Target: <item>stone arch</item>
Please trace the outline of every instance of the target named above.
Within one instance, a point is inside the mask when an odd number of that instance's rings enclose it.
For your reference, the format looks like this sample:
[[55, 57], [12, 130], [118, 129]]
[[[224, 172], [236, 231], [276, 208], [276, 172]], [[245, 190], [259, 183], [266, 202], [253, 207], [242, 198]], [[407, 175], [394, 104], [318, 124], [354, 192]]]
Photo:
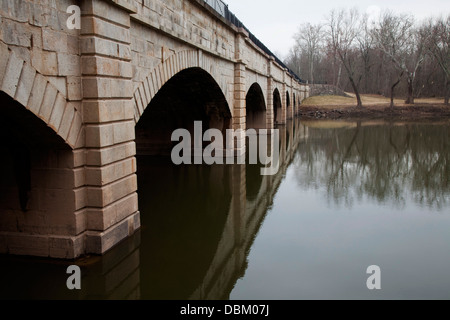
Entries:
[[81, 112], [78, 111], [73, 104], [67, 102], [66, 97], [29, 63], [21, 59], [11, 50], [4, 43], [0, 42], [0, 90], [18, 102], [44, 122], [49, 127], [73, 149], [74, 149], [81, 136], [83, 126]]
[[195, 123], [200, 121], [202, 134], [209, 129], [216, 129], [221, 131], [225, 139], [225, 131], [231, 128], [232, 116], [229, 106], [221, 89], [213, 77], [203, 69], [198, 67], [191, 67], [180, 71], [167, 81], [155, 95], [146, 108], [135, 127], [136, 147], [138, 155], [149, 155], [164, 156], [169, 155], [175, 143], [171, 141], [171, 134], [178, 129], [185, 129], [195, 134]]
[[250, 86], [247, 92], [246, 97], [246, 114], [247, 128], [261, 129], [265, 129], [267, 124], [267, 104], [261, 86], [256, 82]]
[[275, 87], [273, 93], [273, 108], [274, 122], [275, 124], [283, 122], [282, 121], [282, 108], [283, 110], [281, 95], [279, 89]]
[[226, 88], [223, 88], [220, 84], [218, 71], [213, 60], [209, 56], [205, 55], [199, 50], [188, 50], [184, 51], [180, 51], [172, 55], [162, 63], [158, 64], [148, 76], [143, 80], [135, 91], [133, 96], [134, 100], [135, 114], [135, 122], [137, 123], [147, 107], [153, 98], [165, 84], [168, 81], [181, 71], [191, 68], [199, 68], [207, 72], [216, 82], [221, 89], [223, 94], [227, 100], [230, 113], [232, 114], [231, 106], [234, 104], [227, 99]]

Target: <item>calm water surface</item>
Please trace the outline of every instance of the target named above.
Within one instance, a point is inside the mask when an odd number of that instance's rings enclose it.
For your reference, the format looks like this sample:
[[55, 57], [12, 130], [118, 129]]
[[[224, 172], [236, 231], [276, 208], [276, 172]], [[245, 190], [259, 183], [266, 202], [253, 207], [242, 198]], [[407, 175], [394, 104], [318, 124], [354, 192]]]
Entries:
[[[101, 257], [87, 257], [74, 262], [82, 267], [82, 291], [67, 291], [65, 270], [70, 263], [14, 257], [0, 257], [1, 298], [86, 299], [368, 299], [450, 299], [450, 122], [404, 123], [366, 122], [301, 122], [297, 120], [280, 128], [282, 162], [277, 176], [261, 177], [258, 165], [200, 166], [173, 166], [163, 159], [138, 157], [139, 192], [142, 228], [138, 234]], [[381, 290], [368, 291], [366, 268], [377, 264], [381, 269]]]

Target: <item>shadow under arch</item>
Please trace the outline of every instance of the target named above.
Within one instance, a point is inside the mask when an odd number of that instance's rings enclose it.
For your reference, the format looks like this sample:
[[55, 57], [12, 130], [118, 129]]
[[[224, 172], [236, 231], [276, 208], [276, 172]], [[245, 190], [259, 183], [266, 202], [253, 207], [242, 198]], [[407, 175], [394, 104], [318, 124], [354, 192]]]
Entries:
[[[60, 162], [62, 158], [69, 159], [73, 156], [71, 146], [41, 119], [7, 94], [0, 90], [0, 140], [3, 150], [0, 160], [0, 231], [33, 233], [40, 234], [49, 234], [51, 230], [58, 230], [60, 221], [52, 220], [65, 215], [59, 203], [48, 202], [46, 190], [50, 190], [54, 196], [59, 195], [58, 191], [69, 192], [73, 189], [73, 185], [60, 181], [56, 178], [63, 168]], [[17, 223], [10, 224], [17, 219]], [[67, 216], [72, 213], [67, 212]]]
[[183, 128], [189, 130], [192, 138], [194, 131], [194, 121], [201, 121], [203, 132], [211, 128], [219, 129], [225, 138], [225, 131], [231, 127], [231, 114], [226, 100], [220, 88], [211, 75], [199, 67], [182, 70], [168, 81], [164, 85], [153, 98], [136, 125], [136, 134], [137, 154], [156, 155], [168, 156], [176, 143], [172, 143], [171, 138], [173, 131]]
[[194, 129], [194, 121], [202, 121], [202, 132], [215, 127], [223, 132], [231, 126], [231, 116], [228, 105], [222, 91], [212, 76], [201, 68], [193, 67], [179, 72], [164, 84], [148, 105], [136, 126], [136, 143], [138, 167], [137, 173], [138, 183], [139, 204], [142, 225], [140, 253], [141, 268], [148, 270], [141, 280], [141, 294], [143, 299], [187, 299], [201, 285], [215, 255], [231, 209], [231, 180], [228, 166], [216, 165], [174, 165], [169, 157], [173, 146], [180, 142], [171, 142], [172, 132], [177, 129], [187, 129], [191, 134], [193, 147]]
[[291, 107], [290, 109], [291, 104], [289, 91], [286, 91], [286, 111], [288, 116], [290, 117], [294, 116], [291, 113]]
[[264, 129], [267, 127], [266, 114], [266, 103], [264, 97], [263, 91], [258, 83], [254, 83], [250, 88], [247, 93], [246, 98], [246, 125], [247, 129]]
[[278, 89], [276, 88], [273, 93], [273, 106], [274, 124], [277, 124], [282, 122], [281, 116], [282, 118], [282, 102], [280, 93]]

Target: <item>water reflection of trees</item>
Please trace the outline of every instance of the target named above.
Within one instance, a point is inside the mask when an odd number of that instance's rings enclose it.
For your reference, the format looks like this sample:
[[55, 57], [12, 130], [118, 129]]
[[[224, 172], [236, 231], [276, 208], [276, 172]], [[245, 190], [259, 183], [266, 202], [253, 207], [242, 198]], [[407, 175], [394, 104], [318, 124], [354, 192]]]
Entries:
[[403, 208], [409, 200], [418, 204], [440, 209], [450, 203], [450, 188], [449, 184], [450, 170], [449, 156], [450, 152], [450, 125], [416, 124], [385, 124], [371, 125], [359, 122], [349, 127], [328, 129], [309, 127], [309, 136], [298, 149], [298, 156], [295, 163], [298, 183], [305, 189], [325, 187], [328, 200], [338, 205], [352, 206], [355, 201], [361, 202], [369, 199]]

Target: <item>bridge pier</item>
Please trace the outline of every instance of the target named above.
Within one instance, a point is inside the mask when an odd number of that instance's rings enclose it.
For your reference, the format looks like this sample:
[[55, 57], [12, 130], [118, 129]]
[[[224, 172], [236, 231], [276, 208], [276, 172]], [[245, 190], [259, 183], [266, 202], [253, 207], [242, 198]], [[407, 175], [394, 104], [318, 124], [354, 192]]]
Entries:
[[130, 23], [130, 11], [109, 1], [83, 0], [82, 4], [81, 39], [82, 80], [83, 92], [83, 114], [86, 127], [86, 218], [87, 222], [86, 241], [86, 252], [101, 254], [135, 232], [140, 226], [138, 207], [135, 149], [135, 132], [132, 79]]

